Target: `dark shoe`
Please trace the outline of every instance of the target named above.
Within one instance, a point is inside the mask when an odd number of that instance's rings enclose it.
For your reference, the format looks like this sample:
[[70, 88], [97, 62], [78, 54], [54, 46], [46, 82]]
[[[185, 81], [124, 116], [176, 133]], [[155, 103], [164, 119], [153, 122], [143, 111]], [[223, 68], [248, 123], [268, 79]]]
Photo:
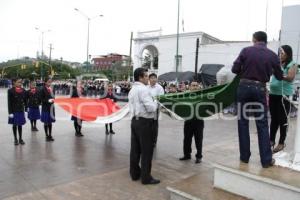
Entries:
[[46, 141], [49, 142], [51, 141], [49, 136], [46, 136]]
[[49, 138], [49, 141], [54, 141], [54, 139], [51, 135]]
[[249, 160], [244, 160], [240, 159], [241, 162], [247, 164], [249, 163]]
[[263, 168], [268, 168], [274, 166], [275, 162], [275, 159], [272, 158], [272, 161], [268, 164], [262, 165]]
[[116, 133], [112, 130], [110, 130], [110, 134], [114, 134]]
[[40, 131], [35, 127], [34, 127], [34, 131]]
[[189, 156], [184, 156], [178, 159], [181, 161], [190, 160], [192, 158]]
[[195, 163], [196, 164], [201, 163], [201, 158], [196, 158]]
[[142, 184], [146, 185], [151, 184], [159, 184], [160, 182], [160, 180], [152, 178], [151, 180], [146, 182], [142, 182]]
[[109, 135], [109, 131], [107, 129], [105, 133], [107, 135]]
[[79, 132], [75, 132], [75, 136], [78, 137], [80, 137], [80, 133]]
[[31, 129], [32, 132], [35, 131], [33, 127]]
[[79, 136], [79, 137], [83, 137], [84, 136], [80, 131]]
[[286, 145], [284, 144], [279, 144], [273, 149], [273, 153], [276, 153], [283, 150], [284, 149]]
[[21, 139], [20, 138], [19, 142], [22, 146], [23, 145], [26, 143]]
[[141, 177], [131, 177], [132, 181], [138, 181], [140, 178]]
[[15, 144], [16, 146], [20, 144], [19, 143], [18, 140], [15, 140], [14, 142], [14, 146]]

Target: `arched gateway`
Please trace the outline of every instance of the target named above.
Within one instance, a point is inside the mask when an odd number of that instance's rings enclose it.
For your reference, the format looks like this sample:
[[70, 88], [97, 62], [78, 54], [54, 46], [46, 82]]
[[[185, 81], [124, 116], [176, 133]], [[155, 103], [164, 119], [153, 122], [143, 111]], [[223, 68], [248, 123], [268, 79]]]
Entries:
[[[160, 29], [158, 30], [149, 31], [143, 32], [138, 32], [136, 38], [134, 38], [134, 69], [140, 67], [144, 67], [148, 68], [149, 72], [153, 72], [159, 75], [164, 73], [169, 72], [175, 71], [175, 66], [176, 44], [177, 36], [176, 34], [168, 35], [162, 35], [162, 30]], [[221, 43], [222, 41], [207, 34], [202, 32], [193, 32], [191, 33], [181, 33], [179, 36], [179, 66], [178, 71], [193, 71], [194, 65], [194, 60], [196, 41], [198, 37], [201, 44], [212, 44]]]

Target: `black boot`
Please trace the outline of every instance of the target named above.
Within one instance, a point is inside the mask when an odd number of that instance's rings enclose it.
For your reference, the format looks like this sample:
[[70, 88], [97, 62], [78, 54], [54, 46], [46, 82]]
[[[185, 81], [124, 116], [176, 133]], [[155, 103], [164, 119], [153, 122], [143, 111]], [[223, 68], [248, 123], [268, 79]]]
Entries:
[[23, 145], [26, 143], [21, 139], [20, 138], [19, 142], [22, 146]]
[[187, 155], [184, 156], [178, 159], [181, 161], [190, 160], [191, 158], [191, 156], [185, 156]]

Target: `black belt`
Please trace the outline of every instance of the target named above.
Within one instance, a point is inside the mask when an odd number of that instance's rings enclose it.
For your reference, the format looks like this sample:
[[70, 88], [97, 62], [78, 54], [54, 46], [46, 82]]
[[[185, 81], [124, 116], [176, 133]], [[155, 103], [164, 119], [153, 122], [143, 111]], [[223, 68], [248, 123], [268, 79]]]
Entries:
[[131, 118], [133, 119], [131, 120], [141, 120], [154, 121], [154, 118], [147, 118], [136, 116], [135, 116]]
[[266, 87], [266, 83], [259, 81], [253, 80], [242, 78], [240, 79], [240, 83], [244, 83], [255, 84], [265, 87]]

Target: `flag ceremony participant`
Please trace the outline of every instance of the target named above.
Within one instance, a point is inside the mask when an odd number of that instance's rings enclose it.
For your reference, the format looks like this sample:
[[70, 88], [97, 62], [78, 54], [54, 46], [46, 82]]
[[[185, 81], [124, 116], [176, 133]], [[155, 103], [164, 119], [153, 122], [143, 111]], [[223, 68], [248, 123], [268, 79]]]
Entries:
[[[26, 143], [23, 141], [22, 134], [22, 127], [26, 122], [25, 118], [26, 98], [26, 93], [24, 89], [22, 87], [22, 80], [18, 78], [12, 80], [13, 87], [12, 88], [8, 90], [8, 112], [9, 116], [8, 123], [12, 125], [14, 137], [14, 144], [16, 145], [20, 144], [23, 145]], [[17, 136], [17, 132], [18, 132], [19, 138], [19, 140]]]

